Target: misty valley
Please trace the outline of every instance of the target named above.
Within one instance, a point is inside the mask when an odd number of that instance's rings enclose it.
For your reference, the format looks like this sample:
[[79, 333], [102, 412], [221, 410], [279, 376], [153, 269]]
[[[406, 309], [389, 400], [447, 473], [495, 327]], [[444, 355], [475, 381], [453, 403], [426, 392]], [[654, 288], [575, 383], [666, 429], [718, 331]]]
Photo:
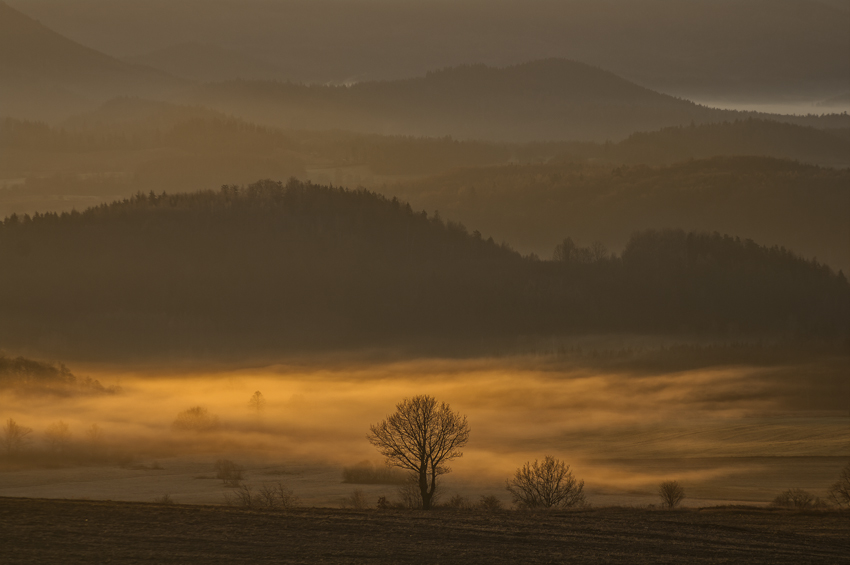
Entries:
[[632, 1], [334, 0], [0, 0], [0, 562], [453, 563], [669, 562], [838, 563], [850, 555], [850, 86], [850, 4], [846, 0]]

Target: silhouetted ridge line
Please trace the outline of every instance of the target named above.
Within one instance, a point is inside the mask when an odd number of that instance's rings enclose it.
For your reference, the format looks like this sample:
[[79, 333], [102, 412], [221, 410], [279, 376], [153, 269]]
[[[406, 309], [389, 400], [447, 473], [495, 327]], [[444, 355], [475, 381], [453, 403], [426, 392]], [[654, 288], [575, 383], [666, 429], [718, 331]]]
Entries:
[[224, 186], [221, 190], [172, 195], [152, 193], [79, 212], [6, 218], [0, 229], [0, 259], [6, 267], [0, 276], [0, 338], [11, 344], [48, 349], [62, 355], [188, 353], [214, 356], [229, 351], [271, 351], [415, 344], [421, 340], [474, 340], [583, 331], [610, 331], [726, 333], [730, 331], [831, 335], [848, 331], [850, 292], [845, 277], [814, 261], [806, 261], [781, 248], [768, 248], [719, 234], [688, 234], [680, 230], [650, 231], [636, 234], [620, 257], [565, 242], [558, 246], [556, 262], [526, 257], [466, 229], [371, 192], [312, 185], [292, 180], [285, 184], [265, 180], [246, 187]]

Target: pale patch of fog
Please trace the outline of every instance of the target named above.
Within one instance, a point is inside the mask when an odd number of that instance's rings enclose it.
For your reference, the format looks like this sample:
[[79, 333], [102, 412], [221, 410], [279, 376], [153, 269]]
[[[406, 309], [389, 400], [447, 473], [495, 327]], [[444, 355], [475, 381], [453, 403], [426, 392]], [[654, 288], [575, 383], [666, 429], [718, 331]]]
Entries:
[[[448, 482], [471, 492], [484, 488], [502, 490], [504, 479], [525, 462], [550, 454], [568, 461], [592, 492], [607, 493], [634, 490], [651, 494], [655, 484], [671, 476], [691, 484], [723, 482], [725, 476], [757, 474], [761, 464], [740, 458], [767, 457], [837, 457], [846, 453], [846, 415], [825, 413], [788, 418], [779, 399], [754, 368], [734, 367], [663, 374], [631, 374], [572, 368], [531, 357], [510, 359], [405, 361], [355, 367], [283, 366], [228, 371], [190, 372], [87, 370], [86, 374], [104, 383], [121, 385], [122, 394], [67, 397], [0, 395], [0, 417], [34, 429], [30, 449], [45, 449], [44, 430], [59, 419], [69, 425], [75, 444], [84, 443], [85, 431], [96, 423], [102, 430], [102, 445], [139, 461], [162, 460], [167, 468], [184, 468], [186, 480], [211, 471], [210, 462], [223, 455], [265, 469], [316, 468], [300, 479], [312, 504], [330, 504], [341, 489], [340, 468], [379, 457], [365, 439], [369, 426], [388, 415], [402, 398], [418, 394], [432, 394], [468, 417], [473, 435], [463, 457], [455, 462]], [[199, 432], [173, 428], [177, 415], [199, 405], [219, 420], [216, 429]], [[14, 465], [5, 472], [18, 470], [21, 489], [0, 494], [34, 495], [26, 487], [25, 473]], [[214, 492], [197, 494], [197, 501], [220, 502], [219, 487], [212, 486]], [[711, 457], [713, 462], [686, 469], [678, 462]], [[249, 400], [259, 390], [266, 402], [261, 411], [251, 407]], [[121, 497], [110, 490], [102, 496]]]

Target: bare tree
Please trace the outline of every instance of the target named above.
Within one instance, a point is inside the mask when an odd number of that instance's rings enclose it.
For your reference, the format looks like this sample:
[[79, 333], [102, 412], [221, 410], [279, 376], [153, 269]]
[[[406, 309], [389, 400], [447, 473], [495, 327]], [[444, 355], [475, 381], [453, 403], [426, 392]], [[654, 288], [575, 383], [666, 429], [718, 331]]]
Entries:
[[60, 421], [49, 425], [44, 432], [46, 440], [53, 451], [64, 452], [70, 442], [71, 436], [70, 430], [68, 425], [62, 421]]
[[830, 498], [837, 506], [844, 508], [850, 508], [850, 463], [848, 463], [842, 470], [836, 483], [832, 485], [828, 492]]
[[6, 453], [11, 454], [19, 452], [29, 440], [29, 436], [33, 430], [31, 428], [17, 424], [12, 418], [9, 418], [6, 423], [3, 429], [3, 443]]
[[685, 497], [684, 488], [676, 481], [664, 481], [659, 486], [658, 493], [662, 500], [664, 506], [671, 509], [676, 507]]
[[251, 397], [249, 401], [249, 408], [257, 414], [259, 417], [265, 409], [266, 401], [263, 395], [260, 391], [256, 391]]
[[469, 441], [469, 427], [466, 417], [452, 411], [447, 403], [438, 403], [436, 399], [426, 394], [404, 400], [396, 406], [396, 412], [381, 422], [371, 426], [367, 438], [387, 459], [390, 465], [413, 471], [417, 482], [423, 510], [431, 509], [438, 477], [451, 471], [446, 462], [462, 456], [460, 449]]
[[530, 509], [541, 508], [566, 508], [585, 505], [586, 501], [583, 491], [584, 481], [576, 479], [567, 464], [551, 456], [546, 456], [541, 464], [536, 460], [532, 463], [528, 462], [516, 471], [514, 477], [506, 482], [506, 489], [512, 494], [514, 503], [521, 507]]
[[91, 456], [97, 454], [103, 442], [103, 433], [101, 428], [97, 423], [93, 423], [85, 432], [86, 439]]

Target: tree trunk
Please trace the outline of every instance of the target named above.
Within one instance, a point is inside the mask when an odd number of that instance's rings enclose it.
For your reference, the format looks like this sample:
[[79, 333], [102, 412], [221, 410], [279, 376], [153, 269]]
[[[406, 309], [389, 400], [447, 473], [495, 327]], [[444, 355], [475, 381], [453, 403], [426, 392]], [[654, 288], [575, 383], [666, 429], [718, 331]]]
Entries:
[[431, 494], [428, 489], [427, 474], [426, 470], [421, 470], [419, 474], [419, 486], [422, 499], [422, 506], [423, 510], [429, 510], [431, 507]]

